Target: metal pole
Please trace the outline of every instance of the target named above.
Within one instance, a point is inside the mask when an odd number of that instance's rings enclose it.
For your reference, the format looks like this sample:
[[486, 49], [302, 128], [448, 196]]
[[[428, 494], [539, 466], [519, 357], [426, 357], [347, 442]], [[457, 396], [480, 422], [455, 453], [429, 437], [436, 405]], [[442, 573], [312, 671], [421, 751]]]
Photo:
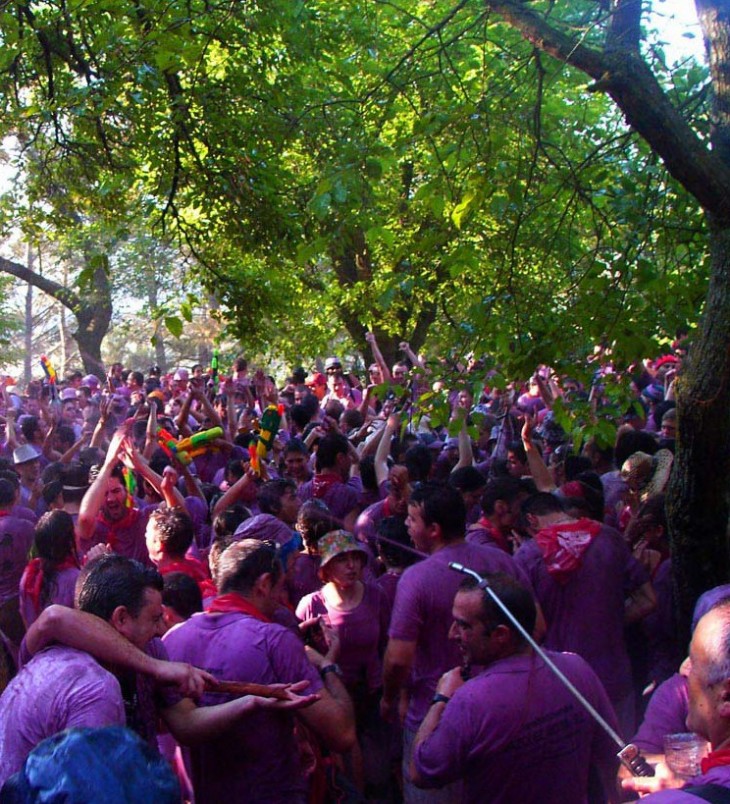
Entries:
[[490, 597], [530, 645], [537, 654], [596, 722], [621, 749], [616, 756], [637, 776], [654, 776], [654, 770], [641, 755], [638, 748], [632, 744], [627, 745], [613, 728], [601, 715], [557, 666], [518, 621], [489, 585], [489, 582], [475, 571], [457, 562], [450, 562], [449, 567], [476, 580], [479, 588], [489, 595]]

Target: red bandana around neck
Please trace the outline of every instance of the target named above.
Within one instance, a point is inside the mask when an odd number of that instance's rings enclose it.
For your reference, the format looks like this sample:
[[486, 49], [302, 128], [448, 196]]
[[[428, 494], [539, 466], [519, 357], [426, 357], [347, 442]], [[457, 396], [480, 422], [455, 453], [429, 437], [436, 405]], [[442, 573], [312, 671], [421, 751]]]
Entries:
[[233, 591], [225, 594], [219, 595], [215, 598], [207, 609], [207, 613], [229, 613], [236, 612], [251, 616], [263, 622], [271, 623], [273, 621], [265, 615], [248, 600]]
[[491, 521], [485, 516], [479, 519], [477, 524], [482, 527], [483, 527], [493, 541], [495, 546], [496, 547], [511, 555], [511, 551], [509, 542], [499, 529], [495, 527]]
[[135, 507], [128, 509], [126, 513], [120, 520], [113, 521], [106, 518], [101, 510], [98, 515], [98, 519], [108, 528], [109, 532], [107, 542], [114, 551], [118, 540], [117, 536], [118, 531], [132, 526], [136, 521], [139, 515], [139, 509]]
[[705, 775], [711, 768], [730, 765], [730, 748], [726, 748], [710, 752], [706, 757], [701, 760], [701, 772]]
[[[42, 559], [35, 557], [29, 562], [26, 568], [23, 578], [23, 592], [28, 595], [31, 600], [36, 611], [38, 612], [40, 608], [40, 597], [43, 586], [44, 576]], [[62, 571], [62, 570], [79, 567], [79, 563], [74, 555], [70, 555], [55, 567], [57, 573]]]
[[557, 581], [562, 584], [566, 584], [573, 572], [580, 568], [585, 553], [602, 528], [601, 523], [585, 518], [575, 521], [561, 523], [544, 528], [536, 534], [535, 540], [541, 552], [549, 573]]
[[313, 479], [313, 483], [312, 488], [314, 497], [318, 499], [322, 499], [331, 486], [337, 484], [341, 484], [342, 480], [341, 476], [335, 473], [322, 473], [317, 475]]

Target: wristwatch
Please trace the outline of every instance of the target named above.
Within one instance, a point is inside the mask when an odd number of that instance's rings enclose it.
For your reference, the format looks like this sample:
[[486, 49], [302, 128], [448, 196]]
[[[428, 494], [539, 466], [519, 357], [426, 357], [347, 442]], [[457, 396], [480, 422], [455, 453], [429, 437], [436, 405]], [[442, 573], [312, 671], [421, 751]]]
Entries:
[[431, 705], [438, 703], [447, 703], [450, 701], [450, 697], [443, 694], [437, 692], [433, 697], [431, 701]]
[[335, 663], [330, 663], [320, 668], [320, 674], [323, 679], [327, 673], [334, 673], [338, 678], [342, 678], [343, 674], [341, 669], [339, 665]]

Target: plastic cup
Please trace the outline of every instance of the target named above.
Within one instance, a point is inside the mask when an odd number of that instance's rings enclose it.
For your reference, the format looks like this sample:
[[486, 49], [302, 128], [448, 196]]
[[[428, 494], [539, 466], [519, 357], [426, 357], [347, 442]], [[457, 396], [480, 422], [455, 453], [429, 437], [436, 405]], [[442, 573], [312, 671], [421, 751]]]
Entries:
[[677, 733], [664, 736], [664, 743], [665, 761], [670, 770], [680, 778], [687, 779], [699, 775], [701, 771], [701, 760], [708, 752], [708, 743], [706, 739], [694, 733]]

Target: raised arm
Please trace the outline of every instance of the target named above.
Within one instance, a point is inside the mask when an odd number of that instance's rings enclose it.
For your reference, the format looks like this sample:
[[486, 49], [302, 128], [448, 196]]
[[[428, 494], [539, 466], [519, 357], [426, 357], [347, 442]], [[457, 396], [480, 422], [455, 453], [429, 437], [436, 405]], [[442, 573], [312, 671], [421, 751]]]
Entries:
[[391, 373], [378, 346], [376, 338], [374, 333], [370, 332], [365, 334], [365, 340], [369, 343], [374, 359], [380, 368], [384, 383], [385, 382], [389, 382], [393, 379]]
[[115, 466], [119, 459], [118, 455], [127, 438], [127, 428], [121, 428], [115, 432], [109, 447], [105, 460], [96, 478], [84, 496], [80, 506], [77, 528], [78, 547], [82, 550], [82, 543], [90, 539], [94, 529], [97, 516], [103, 504], [109, 479]]
[[549, 492], [554, 491], [556, 487], [550, 472], [537, 448], [532, 441], [532, 432], [536, 417], [530, 415], [529, 413], [525, 413], [525, 417], [521, 435], [532, 477], [538, 490], [542, 492]]

